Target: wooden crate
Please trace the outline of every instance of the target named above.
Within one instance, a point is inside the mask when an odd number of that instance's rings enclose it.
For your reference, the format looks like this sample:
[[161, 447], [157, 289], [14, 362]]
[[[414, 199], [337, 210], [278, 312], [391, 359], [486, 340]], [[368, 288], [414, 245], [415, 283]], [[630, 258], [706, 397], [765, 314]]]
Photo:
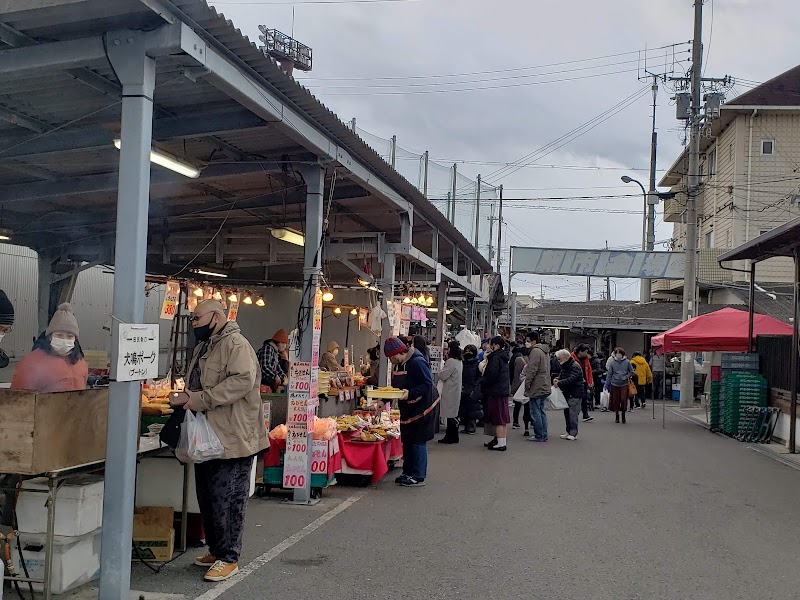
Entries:
[[13, 473], [25, 475], [45, 473], [54, 470], [104, 460], [105, 456], [108, 409], [108, 389], [99, 389], [54, 393], [39, 393], [21, 390], [0, 389], [0, 473]]

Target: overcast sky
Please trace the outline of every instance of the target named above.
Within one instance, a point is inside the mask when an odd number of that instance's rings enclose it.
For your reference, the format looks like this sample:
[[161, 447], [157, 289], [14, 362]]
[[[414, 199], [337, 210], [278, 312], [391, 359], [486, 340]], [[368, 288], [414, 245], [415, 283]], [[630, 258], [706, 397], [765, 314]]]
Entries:
[[[313, 72], [296, 76], [345, 121], [356, 118], [358, 126], [385, 139], [397, 134], [399, 146], [418, 152], [429, 150], [431, 158], [449, 166], [459, 160], [459, 172], [504, 185], [505, 197], [518, 199], [636, 194], [639, 186], [622, 184], [619, 177], [627, 173], [648, 185], [651, 101], [649, 91], [616, 114], [554, 152], [504, 177], [489, 175], [557, 139], [625, 100], [648, 85], [637, 78], [644, 66], [641, 50], [688, 42], [692, 36], [692, 0], [494, 0], [394, 0], [381, 2], [326, 0], [294, 4], [249, 0], [211, 2], [253, 40], [257, 40], [259, 23], [278, 29], [313, 47]], [[706, 0], [704, 11], [704, 74], [763, 82], [800, 62], [800, 11], [791, 9], [791, 0]], [[641, 211], [642, 197], [581, 200], [531, 200], [506, 211], [505, 258], [508, 244], [576, 248], [633, 247], [641, 243], [642, 215], [606, 211]], [[669, 98], [673, 92], [662, 85], [658, 95], [659, 170], [667, 169], [680, 153], [683, 134]], [[546, 298], [585, 300], [585, 280], [527, 275], [514, 278], [514, 291], [539, 295], [543, 283]], [[638, 280], [619, 280], [612, 291], [620, 299], [638, 299]], [[674, 46], [675, 75], [687, 67], [689, 44]], [[666, 50], [648, 52], [648, 68], [663, 73]], [[657, 218], [656, 242], [669, 240], [673, 228]], [[728, 94], [729, 99], [751, 88], [741, 83]], [[600, 280], [593, 284], [593, 299], [601, 297]], [[674, 69], [671, 50], [666, 68]], [[582, 207], [602, 212], [577, 212]], [[556, 204], [569, 210], [553, 210]]]

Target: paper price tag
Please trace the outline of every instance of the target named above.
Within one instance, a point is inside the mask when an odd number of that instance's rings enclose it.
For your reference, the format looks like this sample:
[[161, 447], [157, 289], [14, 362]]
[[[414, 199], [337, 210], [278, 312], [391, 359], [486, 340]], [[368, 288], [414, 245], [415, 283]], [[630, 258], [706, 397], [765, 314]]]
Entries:
[[161, 312], [160, 319], [172, 320], [176, 314], [180, 296], [180, 282], [168, 280], [166, 286], [166, 290]]
[[311, 474], [323, 474], [327, 475], [328, 471], [329, 449], [329, 442], [326, 440], [313, 440], [312, 453]]

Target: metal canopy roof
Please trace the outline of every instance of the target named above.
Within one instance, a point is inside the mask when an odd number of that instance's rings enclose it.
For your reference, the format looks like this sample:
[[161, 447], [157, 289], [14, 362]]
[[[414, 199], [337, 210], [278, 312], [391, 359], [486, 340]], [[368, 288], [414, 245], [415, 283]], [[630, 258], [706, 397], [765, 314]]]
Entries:
[[751, 240], [718, 257], [718, 263], [739, 260], [749, 260], [753, 262], [759, 262], [776, 257], [789, 257], [794, 256], [795, 251], [800, 245], [800, 219], [796, 219]]
[[[493, 267], [427, 199], [303, 87], [287, 76], [230, 22], [201, 0], [6, 0], [0, 4], [0, 225], [14, 231], [14, 241], [43, 253], [75, 260], [112, 262], [119, 153], [112, 144], [120, 129], [121, 87], [107, 56], [108, 31], [135, 30], [163, 36], [166, 50], [158, 55], [153, 126], [153, 146], [202, 168], [201, 176], [193, 180], [153, 165], [151, 175], [148, 271], [172, 275], [194, 258], [193, 267], [225, 268], [234, 280], [292, 284], [302, 281], [302, 249], [271, 238], [268, 227], [302, 228], [306, 201], [301, 167], [322, 160], [326, 170], [326, 202], [330, 200], [329, 233], [338, 240], [363, 245], [365, 258], [376, 253], [375, 232], [385, 233], [385, 244], [402, 247], [402, 219], [411, 218], [413, 247], [404, 256], [434, 273], [437, 258], [444, 276], [466, 290], [479, 291], [479, 273], [490, 273]], [[352, 282], [353, 273], [337, 263], [328, 263], [327, 278]], [[234, 66], [228, 81], [213, 71], [213, 64]], [[31, 61], [31, 69], [19, 70], [22, 61]]]

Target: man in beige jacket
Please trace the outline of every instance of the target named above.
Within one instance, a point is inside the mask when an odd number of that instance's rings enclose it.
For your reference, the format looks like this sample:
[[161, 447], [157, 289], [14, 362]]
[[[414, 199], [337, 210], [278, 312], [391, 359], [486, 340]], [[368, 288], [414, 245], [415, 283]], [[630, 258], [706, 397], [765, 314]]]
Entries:
[[213, 582], [223, 581], [237, 574], [254, 455], [269, 446], [259, 390], [261, 377], [259, 365], [254, 350], [235, 322], [228, 322], [222, 305], [213, 299], [198, 303], [192, 317], [192, 323], [198, 343], [188, 371], [186, 391], [173, 402], [196, 412], [205, 412], [209, 424], [219, 438], [225, 450], [224, 458], [194, 465], [197, 495], [209, 550], [207, 554], [196, 559], [195, 563], [208, 569], [204, 579]]

